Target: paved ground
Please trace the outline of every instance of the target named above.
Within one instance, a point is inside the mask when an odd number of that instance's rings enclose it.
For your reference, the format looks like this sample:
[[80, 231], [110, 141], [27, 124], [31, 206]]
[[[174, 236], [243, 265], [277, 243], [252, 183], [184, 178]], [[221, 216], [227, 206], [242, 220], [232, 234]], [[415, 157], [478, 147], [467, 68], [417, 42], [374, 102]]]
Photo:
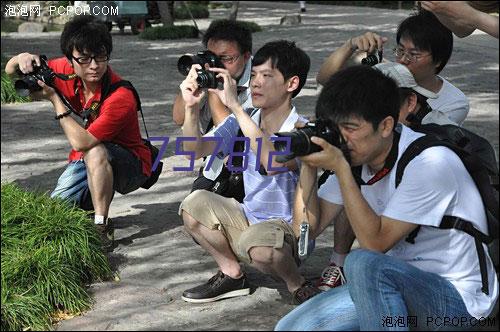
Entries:
[[[81, 316], [61, 323], [57, 328], [61, 330], [271, 330], [278, 319], [294, 307], [289, 304], [290, 296], [282, 283], [253, 270], [248, 271], [251, 282], [258, 287], [253, 295], [242, 298], [230, 299], [211, 304], [195, 305], [185, 303], [180, 298], [182, 291], [210, 277], [215, 272], [215, 264], [183, 231], [181, 219], [176, 214], [180, 202], [188, 194], [194, 172], [172, 172], [172, 166], [185, 165], [186, 161], [173, 154], [175, 145], [171, 143], [164, 161], [164, 171], [158, 183], [148, 191], [140, 190], [125, 196], [117, 195], [112, 203], [111, 214], [117, 226], [116, 236], [119, 246], [110, 257], [113, 265], [120, 275], [121, 281], [95, 284], [90, 287], [96, 301], [94, 309]], [[239, 19], [258, 22], [264, 31], [254, 34], [254, 50], [273, 39], [292, 39], [311, 56], [312, 66], [307, 84], [295, 101], [299, 110], [306, 115], [313, 114], [318, 88], [315, 82], [315, 76], [324, 58], [350, 36], [361, 34], [368, 30], [376, 31], [390, 39], [387, 50], [393, 49], [397, 24], [411, 12], [404, 10], [387, 10], [368, 8], [308, 5], [306, 13], [302, 15], [302, 24], [297, 26], [279, 26], [281, 16], [298, 12], [298, 3], [241, 2]], [[58, 123], [53, 120], [51, 107], [45, 101], [20, 105], [2, 105], [1, 118], [1, 163], [2, 181], [15, 181], [26, 188], [47, 191], [52, 188], [63, 169], [69, 145]], [[199, 39], [185, 39], [174, 41], [143, 41], [129, 33], [122, 35], [113, 31], [114, 48], [111, 64], [117, 72], [134, 83], [141, 96], [150, 135], [175, 137], [181, 134], [171, 118], [172, 101], [182, 78], [176, 69], [176, 62], [180, 55], [202, 49]], [[442, 74], [462, 90], [470, 98], [471, 108], [465, 127], [482, 134], [493, 143], [498, 153], [498, 66], [499, 62], [498, 41], [482, 33], [476, 33], [464, 39], [455, 39], [454, 54]], [[45, 33], [41, 35], [2, 35], [2, 53], [8, 57], [24, 51], [45, 54], [50, 57], [59, 55], [59, 33]], [[331, 249], [332, 228], [319, 238], [314, 255], [303, 265], [302, 270], [307, 277], [316, 277], [327, 260]], [[211, 18], [223, 17], [226, 13], [224, 9], [211, 10]], [[200, 29], [206, 29], [210, 20], [197, 20]], [[387, 58], [394, 59], [388, 50]]]

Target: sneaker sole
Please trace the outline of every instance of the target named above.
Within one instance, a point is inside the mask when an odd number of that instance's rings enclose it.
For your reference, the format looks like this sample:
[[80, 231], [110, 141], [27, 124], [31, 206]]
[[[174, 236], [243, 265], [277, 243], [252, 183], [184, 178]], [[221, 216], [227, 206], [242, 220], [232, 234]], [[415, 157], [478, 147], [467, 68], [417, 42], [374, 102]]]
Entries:
[[250, 288], [248, 288], [246, 289], [237, 290], [222, 294], [218, 296], [212, 298], [196, 299], [189, 298], [182, 296], [181, 297], [184, 301], [192, 303], [203, 303], [214, 302], [222, 299], [240, 296], [250, 295]]

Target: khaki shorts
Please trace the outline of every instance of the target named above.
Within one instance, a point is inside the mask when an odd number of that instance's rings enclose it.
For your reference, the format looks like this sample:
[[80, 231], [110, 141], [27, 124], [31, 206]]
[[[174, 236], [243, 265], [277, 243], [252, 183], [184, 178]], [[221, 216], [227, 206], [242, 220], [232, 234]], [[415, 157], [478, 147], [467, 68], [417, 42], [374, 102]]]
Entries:
[[182, 215], [182, 209], [196, 220], [206, 227], [213, 230], [217, 229], [221, 231], [227, 239], [233, 251], [239, 260], [246, 263], [251, 263], [251, 258], [248, 251], [253, 247], [263, 247], [283, 248], [285, 242], [291, 247], [293, 256], [298, 264], [300, 261], [297, 255], [297, 244], [292, 227], [281, 219], [272, 219], [256, 224], [250, 225], [239, 202], [232, 198], [227, 198], [206, 190], [196, 190], [186, 197], [181, 204], [179, 208], [179, 215]]

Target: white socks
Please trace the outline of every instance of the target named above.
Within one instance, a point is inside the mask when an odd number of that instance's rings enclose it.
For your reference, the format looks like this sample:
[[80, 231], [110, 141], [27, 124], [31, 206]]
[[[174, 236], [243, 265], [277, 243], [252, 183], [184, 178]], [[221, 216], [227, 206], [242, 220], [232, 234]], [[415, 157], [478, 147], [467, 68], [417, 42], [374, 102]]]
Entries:
[[105, 223], [105, 219], [106, 219], [104, 216], [100, 215], [95, 215], [94, 223], [100, 225], [104, 224]]

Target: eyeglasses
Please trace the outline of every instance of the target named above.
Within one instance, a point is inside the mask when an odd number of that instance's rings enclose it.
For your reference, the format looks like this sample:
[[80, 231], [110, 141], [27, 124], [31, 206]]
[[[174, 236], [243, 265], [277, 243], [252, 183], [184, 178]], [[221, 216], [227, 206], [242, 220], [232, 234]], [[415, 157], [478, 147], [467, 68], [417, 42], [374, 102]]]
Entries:
[[221, 61], [222, 62], [226, 64], [231, 64], [235, 62], [241, 55], [240, 53], [239, 55], [235, 56], [220, 56], [219, 58]]
[[89, 64], [93, 61], [91, 60], [95, 60], [96, 63], [108, 61], [110, 57], [106, 54], [107, 55], [86, 56], [80, 57], [76, 57], [72, 56], [73, 59], [79, 64]]
[[431, 55], [431, 53], [424, 54], [414, 53], [408, 52], [401, 48], [395, 48], [393, 49], [395, 57], [399, 59], [400, 59], [404, 56], [407, 61], [412, 62], [416, 62], [422, 58]]

